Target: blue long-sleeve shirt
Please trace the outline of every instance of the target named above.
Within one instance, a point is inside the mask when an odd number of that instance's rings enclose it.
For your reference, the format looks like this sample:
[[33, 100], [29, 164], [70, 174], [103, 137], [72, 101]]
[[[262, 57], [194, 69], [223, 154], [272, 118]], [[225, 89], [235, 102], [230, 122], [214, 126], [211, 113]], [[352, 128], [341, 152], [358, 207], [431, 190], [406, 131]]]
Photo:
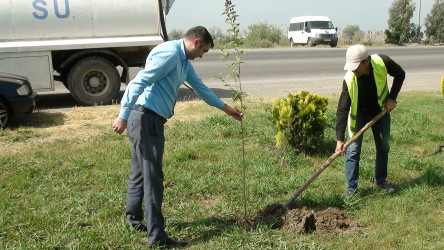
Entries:
[[210, 105], [220, 109], [226, 104], [216, 96], [202, 81], [196, 74], [192, 65], [186, 58], [183, 40], [182, 40], [169, 41], [156, 46], [150, 53], [146, 61], [145, 68], [139, 72], [133, 80], [129, 83], [121, 100], [121, 109], [119, 115], [120, 118], [127, 120], [134, 105], [137, 104], [152, 110], [161, 116], [168, 119], [173, 116], [179, 88], [185, 80], [193, 87], [197, 95]]

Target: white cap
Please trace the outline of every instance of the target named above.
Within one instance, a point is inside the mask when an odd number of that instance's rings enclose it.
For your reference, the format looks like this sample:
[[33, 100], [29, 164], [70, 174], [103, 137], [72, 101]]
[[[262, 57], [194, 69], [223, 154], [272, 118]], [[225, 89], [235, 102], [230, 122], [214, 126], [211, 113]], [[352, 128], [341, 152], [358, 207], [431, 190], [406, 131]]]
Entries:
[[347, 49], [346, 56], [346, 63], [344, 67], [344, 71], [345, 70], [353, 71], [357, 69], [361, 61], [367, 58], [368, 57], [368, 53], [366, 48], [362, 45], [353, 45]]

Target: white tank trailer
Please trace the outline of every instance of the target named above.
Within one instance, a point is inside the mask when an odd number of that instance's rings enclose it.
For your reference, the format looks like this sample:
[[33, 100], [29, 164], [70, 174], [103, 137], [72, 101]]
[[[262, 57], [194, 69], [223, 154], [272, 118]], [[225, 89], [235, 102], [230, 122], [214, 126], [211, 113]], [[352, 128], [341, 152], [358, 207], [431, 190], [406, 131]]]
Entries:
[[76, 101], [83, 105], [97, 105], [111, 103], [118, 96], [121, 84], [129, 82], [128, 67], [142, 67], [150, 50], [167, 39], [162, 2], [168, 4], [168, 0], [12, 0], [0, 1], [0, 72], [12, 73], [28, 77], [34, 90], [41, 92], [54, 90], [54, 81], [61, 81], [72, 95]]

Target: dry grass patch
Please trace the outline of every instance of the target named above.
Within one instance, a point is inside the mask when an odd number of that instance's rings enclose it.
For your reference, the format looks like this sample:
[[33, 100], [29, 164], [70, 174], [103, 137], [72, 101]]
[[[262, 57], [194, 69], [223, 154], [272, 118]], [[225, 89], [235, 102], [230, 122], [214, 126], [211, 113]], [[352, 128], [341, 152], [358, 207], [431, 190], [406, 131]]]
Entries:
[[[76, 141], [80, 144], [98, 136], [111, 129], [112, 122], [118, 112], [119, 106], [107, 106], [103, 107], [86, 107], [74, 108], [66, 112], [55, 113], [37, 112], [27, 117], [19, 118], [18, 121], [21, 125], [17, 128], [5, 131], [1, 135], [0, 147], [5, 149], [5, 155], [26, 151], [35, 147], [39, 147], [56, 142], [61, 140]], [[22, 123], [20, 119], [27, 119]], [[29, 122], [32, 124], [27, 124]]]
[[205, 208], [206, 209], [212, 210], [213, 209], [220, 205], [223, 201], [223, 200], [222, 196], [218, 195], [217, 196], [213, 196], [209, 199], [203, 199], [198, 202], [203, 205]]
[[177, 103], [174, 110], [174, 116], [168, 121], [167, 125], [171, 125], [173, 123], [178, 121], [185, 122], [199, 121], [209, 116], [214, 108], [206, 104], [200, 100], [192, 100], [194, 101], [189, 101]]
[[[108, 132], [112, 131], [112, 124], [120, 110], [120, 105], [112, 105], [110, 106], [82, 107], [75, 107], [68, 111], [53, 113], [39, 111], [29, 116], [17, 117], [16, 119], [17, 127], [3, 131], [0, 135], [0, 146], [3, 150], [3, 155], [15, 154], [29, 150], [35, 147], [39, 147], [59, 141], [75, 141], [79, 144], [84, 144], [89, 140]], [[175, 113], [166, 125], [170, 126], [177, 122], [193, 122], [202, 120], [214, 114], [215, 107], [207, 105], [203, 100], [192, 100], [190, 101], [178, 102], [175, 107]], [[274, 100], [270, 98], [247, 98], [246, 103], [270, 103]], [[229, 99], [223, 100], [230, 105], [237, 106]]]
[[[80, 144], [108, 132], [112, 131], [112, 124], [120, 110], [120, 105], [113, 105], [109, 106], [83, 107], [75, 107], [68, 111], [55, 113], [43, 112], [36, 112], [29, 116], [17, 117], [16, 122], [18, 127], [1, 132], [0, 137], [0, 148], [4, 149], [3, 154], [7, 155], [25, 151], [48, 144], [63, 140], [68, 141], [76, 141]], [[211, 115], [214, 108], [199, 100], [180, 102], [176, 104], [175, 111], [175, 115], [168, 121], [167, 126], [171, 125], [178, 121], [185, 122], [192, 122], [202, 120]]]

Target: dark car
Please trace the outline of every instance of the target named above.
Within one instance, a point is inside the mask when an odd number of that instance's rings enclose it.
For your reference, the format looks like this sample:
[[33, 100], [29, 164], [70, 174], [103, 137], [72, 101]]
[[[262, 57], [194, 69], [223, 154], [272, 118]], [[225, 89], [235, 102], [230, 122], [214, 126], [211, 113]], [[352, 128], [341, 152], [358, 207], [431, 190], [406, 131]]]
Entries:
[[37, 92], [33, 91], [28, 79], [26, 77], [7, 73], [0, 73], [0, 128], [5, 128], [8, 124], [10, 120], [11, 116], [19, 114], [31, 114], [35, 108]]

